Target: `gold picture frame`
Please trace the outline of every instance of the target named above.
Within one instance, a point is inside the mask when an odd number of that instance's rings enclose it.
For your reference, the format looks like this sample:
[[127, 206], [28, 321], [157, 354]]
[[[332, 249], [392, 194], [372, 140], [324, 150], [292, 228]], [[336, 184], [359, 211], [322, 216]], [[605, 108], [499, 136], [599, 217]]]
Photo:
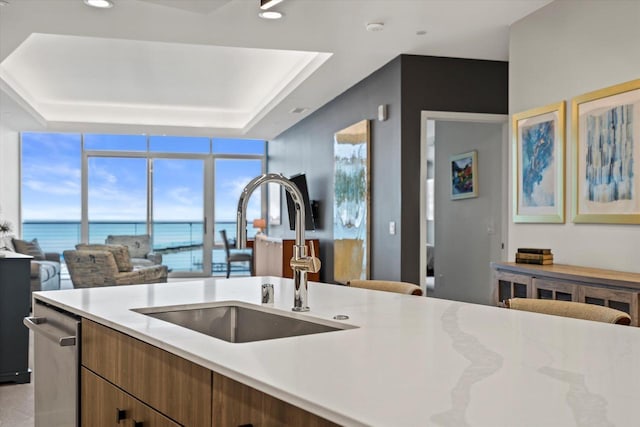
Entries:
[[573, 223], [640, 224], [640, 79], [637, 79], [581, 95], [572, 99], [573, 168]]
[[513, 222], [518, 223], [565, 223], [564, 191], [565, 187], [565, 127], [566, 101], [562, 101], [515, 114], [512, 118], [513, 146], [512, 152], [513, 176]]

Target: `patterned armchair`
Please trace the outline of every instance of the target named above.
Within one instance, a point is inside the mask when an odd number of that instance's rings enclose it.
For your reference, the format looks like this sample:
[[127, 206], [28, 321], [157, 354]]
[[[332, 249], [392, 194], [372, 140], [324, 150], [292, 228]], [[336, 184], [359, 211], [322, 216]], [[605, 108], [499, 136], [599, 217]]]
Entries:
[[150, 235], [146, 234], [147, 235], [109, 235], [106, 240], [105, 243], [109, 245], [122, 245], [127, 246], [132, 262], [134, 266], [146, 266], [162, 264], [162, 254], [152, 252]]
[[126, 246], [116, 245], [77, 245], [77, 249], [64, 251], [63, 254], [74, 288], [83, 288], [104, 286], [167, 282], [168, 273], [167, 266], [163, 265], [139, 266], [133, 266], [129, 257]]

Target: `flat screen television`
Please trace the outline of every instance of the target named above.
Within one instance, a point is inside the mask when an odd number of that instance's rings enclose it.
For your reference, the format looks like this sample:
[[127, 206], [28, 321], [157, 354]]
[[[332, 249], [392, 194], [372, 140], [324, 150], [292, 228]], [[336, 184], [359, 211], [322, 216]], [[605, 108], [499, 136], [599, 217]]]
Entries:
[[[298, 188], [302, 194], [305, 207], [305, 226], [306, 230], [315, 230], [315, 225], [313, 213], [311, 207], [311, 203], [309, 199], [307, 186], [306, 175], [302, 173], [294, 175], [289, 178]], [[295, 230], [295, 208], [293, 200], [287, 191], [285, 191], [286, 195], [290, 230]]]

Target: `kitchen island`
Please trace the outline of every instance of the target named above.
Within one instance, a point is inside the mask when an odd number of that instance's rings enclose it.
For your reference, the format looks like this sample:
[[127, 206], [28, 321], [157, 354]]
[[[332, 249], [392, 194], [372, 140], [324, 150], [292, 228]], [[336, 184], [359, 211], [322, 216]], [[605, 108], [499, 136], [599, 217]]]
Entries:
[[[55, 291], [34, 293], [34, 298], [158, 348], [315, 415], [341, 425], [356, 426], [600, 426], [635, 426], [640, 418], [640, 329], [443, 300], [316, 283], [309, 283], [309, 313], [292, 313], [293, 280], [273, 277], [250, 277]], [[345, 330], [278, 339], [232, 344], [135, 311], [152, 307], [178, 307], [232, 301], [261, 306], [262, 283], [274, 283], [275, 301], [267, 307], [297, 318], [332, 322], [335, 315], [346, 315]]]

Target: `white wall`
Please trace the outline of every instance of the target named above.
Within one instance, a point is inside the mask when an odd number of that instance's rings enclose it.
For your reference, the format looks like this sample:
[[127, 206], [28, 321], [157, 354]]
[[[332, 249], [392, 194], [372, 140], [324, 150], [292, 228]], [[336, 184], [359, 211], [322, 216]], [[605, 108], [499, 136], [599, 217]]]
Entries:
[[[570, 264], [635, 272], [640, 272], [640, 225], [573, 224], [571, 207], [573, 196], [571, 185], [573, 148], [571, 126], [571, 99], [582, 94], [620, 83], [640, 78], [640, 1], [616, 0], [557, 0], [542, 9], [514, 24], [511, 29], [510, 46], [510, 67], [509, 110], [511, 114], [563, 100], [567, 100], [566, 141], [566, 187], [565, 191], [566, 223], [557, 225], [537, 224], [512, 224], [512, 193], [510, 187], [509, 194], [510, 219], [508, 246], [509, 259], [513, 260], [517, 247], [551, 247], [556, 263]], [[637, 158], [636, 167], [640, 167], [640, 162]]]
[[0, 219], [7, 220], [13, 224], [15, 233], [18, 233], [19, 221], [19, 133], [10, 129], [0, 121]]

